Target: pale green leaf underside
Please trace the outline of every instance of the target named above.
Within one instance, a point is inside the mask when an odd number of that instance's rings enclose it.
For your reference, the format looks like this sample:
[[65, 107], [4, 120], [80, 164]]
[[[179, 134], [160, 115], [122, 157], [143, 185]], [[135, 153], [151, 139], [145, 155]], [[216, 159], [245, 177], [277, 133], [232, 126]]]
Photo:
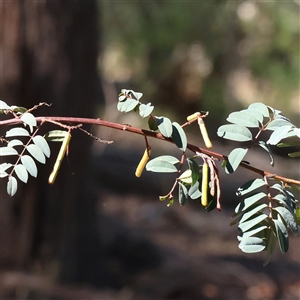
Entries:
[[245, 142], [246, 141], [251, 141], [252, 139], [252, 134], [250, 130], [244, 126], [237, 125], [231, 124], [226, 124], [228, 125], [223, 125], [220, 127], [219, 128], [217, 132], [218, 136], [223, 138], [235, 141]]

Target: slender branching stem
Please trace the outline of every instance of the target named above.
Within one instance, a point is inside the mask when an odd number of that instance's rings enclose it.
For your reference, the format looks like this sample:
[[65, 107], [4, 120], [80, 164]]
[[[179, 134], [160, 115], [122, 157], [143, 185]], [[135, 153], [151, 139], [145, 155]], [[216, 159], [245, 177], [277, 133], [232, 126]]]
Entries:
[[[36, 121], [39, 123], [49, 122], [52, 123], [57, 122], [64, 123], [70, 125], [86, 124], [95, 125], [112, 128], [117, 130], [126, 131], [135, 134], [142, 135], [145, 137], [150, 137], [164, 141], [169, 142], [174, 144], [173, 139], [164, 137], [162, 134], [128, 125], [116, 123], [99, 119], [88, 118], [66, 117], [48, 116], [46, 117], [36, 117]], [[240, 166], [251, 171], [261, 175], [263, 177], [267, 176], [280, 181], [290, 184], [300, 185], [300, 181], [298, 180], [288, 178], [275, 174], [253, 167], [246, 163], [241, 162]], [[187, 148], [194, 153], [201, 152], [211, 157], [216, 158], [220, 160], [226, 160], [229, 158], [227, 156], [219, 153], [214, 152], [210, 150], [193, 145], [188, 143]], [[0, 127], [3, 126], [14, 125], [24, 123], [20, 118], [13, 118], [1, 121], [0, 122]]]

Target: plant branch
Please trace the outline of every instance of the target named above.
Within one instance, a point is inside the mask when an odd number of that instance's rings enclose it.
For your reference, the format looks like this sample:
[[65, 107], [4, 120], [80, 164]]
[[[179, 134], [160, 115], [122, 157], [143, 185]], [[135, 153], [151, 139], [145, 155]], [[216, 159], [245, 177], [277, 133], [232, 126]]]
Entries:
[[[48, 116], [46, 117], [36, 117], [36, 121], [39, 123], [48, 122], [52, 123], [57, 122], [72, 124], [88, 124], [95, 125], [112, 128], [118, 130], [126, 131], [132, 133], [145, 136], [150, 137], [169, 142], [174, 144], [173, 139], [164, 137], [162, 134], [147, 130], [134, 127], [128, 125], [111, 122], [100, 119], [84, 118], [70, 117], [66, 117]], [[263, 177], [267, 176], [284, 182], [290, 184], [300, 185], [300, 181], [298, 180], [288, 178], [271, 173], [251, 166], [246, 163], [241, 162], [240, 166], [251, 171], [261, 175]], [[229, 158], [222, 154], [211, 151], [188, 143], [187, 148], [194, 153], [199, 152], [205, 153], [205, 154], [216, 158], [220, 160], [226, 160]], [[21, 119], [17, 118], [12, 118], [4, 121], [0, 121], [0, 126], [5, 126], [19, 124], [23, 123]]]

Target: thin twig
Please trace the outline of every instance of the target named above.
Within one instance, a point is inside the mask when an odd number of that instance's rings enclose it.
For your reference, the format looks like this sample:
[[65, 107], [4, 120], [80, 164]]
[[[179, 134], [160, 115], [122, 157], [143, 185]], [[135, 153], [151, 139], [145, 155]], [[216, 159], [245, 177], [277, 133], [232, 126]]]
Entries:
[[[125, 126], [122, 124], [106, 121], [99, 119], [86, 118], [66, 117], [48, 116], [50, 117], [36, 117], [36, 121], [39, 123], [44, 122], [55, 122], [73, 124], [91, 124], [115, 129], [125, 131], [136, 134], [154, 138], [175, 144], [172, 138], [165, 138], [162, 134], [151, 131], [130, 126]], [[216, 158], [220, 160], [228, 160], [227, 156], [188, 143], [186, 148], [195, 153], [200, 152], [212, 157]], [[267, 176], [272, 176], [273, 174], [269, 172], [253, 167], [245, 163], [241, 162], [239, 166], [261, 175], [262, 177]], [[300, 185], [300, 181], [298, 180], [292, 179], [277, 175], [274, 175], [273, 178], [279, 180], [288, 184]], [[0, 126], [5, 126], [19, 124], [23, 123], [21, 119], [17, 118], [12, 118], [4, 121], [0, 121]]]

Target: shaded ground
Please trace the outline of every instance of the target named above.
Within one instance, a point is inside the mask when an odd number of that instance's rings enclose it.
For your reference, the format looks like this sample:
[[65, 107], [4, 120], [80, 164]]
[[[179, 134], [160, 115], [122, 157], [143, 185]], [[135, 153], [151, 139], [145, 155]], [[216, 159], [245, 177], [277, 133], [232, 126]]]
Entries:
[[[295, 300], [300, 298], [300, 267], [299, 238], [290, 235], [290, 248], [288, 254], [283, 255], [277, 248], [268, 266], [263, 267], [265, 253], [249, 255], [243, 253], [238, 249], [237, 228], [229, 226], [235, 199], [232, 195], [239, 184], [235, 181], [223, 181], [224, 193], [224, 208], [221, 213], [215, 211], [208, 213], [197, 203], [190, 201], [182, 208], [176, 203], [168, 209], [165, 202], [158, 201], [158, 195], [166, 193], [172, 182], [171, 178], [144, 173], [140, 179], [136, 179], [133, 174], [140, 153], [117, 152], [113, 148], [95, 159], [95, 191], [98, 195], [99, 230], [98, 234], [104, 250], [100, 253], [105, 284], [98, 288], [83, 284], [73, 285], [58, 283], [55, 279], [55, 271], [49, 271], [47, 276], [37, 271], [30, 274], [10, 271], [2, 272], [1, 277], [2, 286], [0, 299], [34, 299], [43, 300], [76, 299], [80, 300], [89, 299], [124, 299], [148, 300], [153, 299], [245, 299], [253, 300], [262, 299]], [[241, 173], [240, 180], [247, 181], [246, 175]]]

